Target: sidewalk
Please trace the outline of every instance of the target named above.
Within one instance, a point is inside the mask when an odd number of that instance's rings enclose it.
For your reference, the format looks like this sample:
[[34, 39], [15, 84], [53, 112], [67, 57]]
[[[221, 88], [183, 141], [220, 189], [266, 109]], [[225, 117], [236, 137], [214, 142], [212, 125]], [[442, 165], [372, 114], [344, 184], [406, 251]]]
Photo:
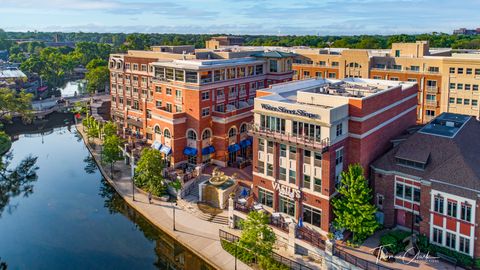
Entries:
[[[219, 229], [226, 229], [228, 227], [202, 220], [191, 214], [177, 207], [175, 209], [176, 231], [173, 231], [173, 211], [171, 203], [159, 201], [154, 199], [152, 204], [148, 203], [147, 194], [135, 188], [135, 201], [132, 201], [132, 184], [130, 176], [130, 167], [120, 161], [115, 164], [114, 175], [114, 180], [110, 179], [110, 170], [99, 166], [99, 168], [102, 174], [125, 200], [130, 205], [147, 218], [151, 222], [209, 264], [218, 269], [234, 269], [235, 258], [224, 250], [221, 246], [219, 238]], [[88, 144], [87, 147], [95, 159], [98, 165], [100, 163], [100, 151], [92, 149]], [[238, 260], [237, 261], [237, 269], [251, 269], [250, 267]], [[77, 124], [77, 129], [84, 138], [86, 139], [82, 126]]]

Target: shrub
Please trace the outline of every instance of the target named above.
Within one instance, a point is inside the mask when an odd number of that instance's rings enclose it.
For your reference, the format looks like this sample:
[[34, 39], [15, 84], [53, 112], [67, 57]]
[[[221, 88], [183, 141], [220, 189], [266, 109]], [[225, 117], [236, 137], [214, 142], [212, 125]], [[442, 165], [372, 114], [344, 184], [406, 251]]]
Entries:
[[380, 245], [387, 249], [390, 252], [394, 254], [399, 253], [397, 252], [403, 251], [405, 247], [402, 242], [400, 242], [393, 236], [389, 234], [385, 234], [387, 235], [383, 235], [380, 240]]
[[419, 235], [418, 238], [417, 245], [421, 252], [425, 253], [429, 251], [429, 245], [428, 238], [424, 235]]
[[437, 253], [441, 253], [447, 256], [457, 259], [457, 263], [461, 266], [465, 267], [469, 267], [473, 266], [474, 262], [473, 258], [469, 256], [447, 248], [438, 246], [436, 245], [430, 245], [430, 250], [433, 255], [436, 255]]
[[480, 259], [475, 259], [475, 261], [474, 265], [476, 269], [480, 269]]

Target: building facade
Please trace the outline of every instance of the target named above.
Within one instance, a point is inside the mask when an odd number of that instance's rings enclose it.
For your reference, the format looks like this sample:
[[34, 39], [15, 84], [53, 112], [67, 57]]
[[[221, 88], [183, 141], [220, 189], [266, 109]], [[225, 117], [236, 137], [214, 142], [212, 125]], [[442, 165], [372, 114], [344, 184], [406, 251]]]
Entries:
[[427, 41], [419, 41], [415, 43], [393, 43], [390, 50], [337, 49], [293, 49], [292, 51], [300, 55], [296, 60], [293, 66], [296, 79], [313, 78], [344, 78], [353, 77], [400, 81], [418, 82], [419, 88], [417, 107], [417, 123], [426, 123], [442, 112], [449, 112], [467, 114], [475, 117], [480, 115], [478, 88], [480, 84], [480, 55], [478, 51], [459, 51], [455, 52], [450, 49], [430, 49]]
[[372, 161], [388, 149], [390, 139], [415, 123], [417, 87], [416, 83], [403, 83], [390, 81], [349, 78], [344, 80], [312, 79], [273, 85], [266, 89], [258, 90], [254, 105], [254, 122], [249, 127], [249, 132], [253, 137], [253, 192], [255, 201], [268, 211], [292, 218], [297, 224], [301, 218], [306, 226], [322, 234], [329, 232], [333, 216], [330, 201], [337, 193], [336, 188], [340, 182], [340, 174], [349, 164], [358, 163], [367, 168]]
[[476, 239], [480, 236], [477, 227], [480, 219], [476, 212], [480, 198], [480, 171], [479, 146], [477, 138], [480, 131], [480, 122], [473, 117], [457, 114], [443, 113], [423, 128], [407, 137], [391, 150], [372, 164], [372, 179], [374, 184], [375, 200], [384, 226], [388, 228], [397, 227], [413, 230], [428, 237], [430, 243], [448, 248], [453, 250], [476, 258], [480, 256], [480, 244]]
[[162, 151], [170, 165], [175, 166], [185, 163], [194, 165], [211, 162], [220, 166], [235, 165], [251, 160], [251, 141], [247, 134], [246, 124], [252, 120], [253, 101], [257, 89], [263, 88], [276, 83], [292, 80], [292, 70], [293, 54], [277, 52], [252, 52], [245, 57], [222, 59], [214, 59], [210, 56], [204, 57], [210, 59], [198, 59], [199, 54], [190, 54], [170, 52], [157, 48], [153, 51], [147, 52], [142, 51], [130, 52], [126, 55], [112, 55], [110, 59], [112, 104], [112, 117], [127, 134], [142, 138]]

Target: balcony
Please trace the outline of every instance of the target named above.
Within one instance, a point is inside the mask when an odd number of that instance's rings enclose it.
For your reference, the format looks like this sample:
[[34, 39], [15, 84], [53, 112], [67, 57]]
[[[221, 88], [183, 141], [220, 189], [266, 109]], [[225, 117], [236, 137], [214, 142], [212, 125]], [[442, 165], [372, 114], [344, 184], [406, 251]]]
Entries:
[[319, 141], [311, 137], [296, 136], [288, 133], [282, 133], [265, 128], [263, 128], [258, 125], [250, 122], [247, 126], [249, 135], [253, 136], [254, 135], [265, 137], [271, 139], [280, 140], [278, 141], [293, 143], [299, 145], [303, 145], [307, 147], [322, 151], [328, 148], [330, 144], [329, 137], [325, 138]]
[[438, 89], [440, 89], [436, 86], [427, 86], [426, 88], [426, 92], [429, 93], [438, 93]]
[[429, 106], [437, 107], [438, 105], [438, 101], [434, 100], [428, 100], [427, 98], [426, 103], [426, 105]]

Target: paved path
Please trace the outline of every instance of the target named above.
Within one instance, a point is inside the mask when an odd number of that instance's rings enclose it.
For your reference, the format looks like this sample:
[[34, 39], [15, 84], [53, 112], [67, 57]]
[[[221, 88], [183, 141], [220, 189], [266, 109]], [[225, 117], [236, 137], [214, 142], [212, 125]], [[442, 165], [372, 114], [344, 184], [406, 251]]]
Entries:
[[[224, 250], [221, 246], [219, 239], [219, 229], [226, 229], [228, 227], [202, 220], [187, 212], [179, 208], [175, 207], [176, 231], [173, 231], [173, 211], [171, 203], [153, 200], [153, 204], [148, 204], [148, 200], [146, 194], [137, 189], [135, 193], [135, 201], [132, 200], [132, 185], [130, 176], [130, 167], [125, 165], [120, 161], [115, 166], [114, 173], [114, 180], [110, 180], [110, 172], [108, 168], [99, 167], [105, 177], [125, 200], [130, 205], [147, 218], [152, 223], [175, 239], [201, 258], [217, 269], [234, 269], [235, 258]], [[98, 164], [100, 160], [100, 154], [89, 146], [88, 147]], [[252, 269], [240, 261], [237, 261], [237, 269]], [[83, 128], [77, 126], [77, 130], [83, 135]]]

